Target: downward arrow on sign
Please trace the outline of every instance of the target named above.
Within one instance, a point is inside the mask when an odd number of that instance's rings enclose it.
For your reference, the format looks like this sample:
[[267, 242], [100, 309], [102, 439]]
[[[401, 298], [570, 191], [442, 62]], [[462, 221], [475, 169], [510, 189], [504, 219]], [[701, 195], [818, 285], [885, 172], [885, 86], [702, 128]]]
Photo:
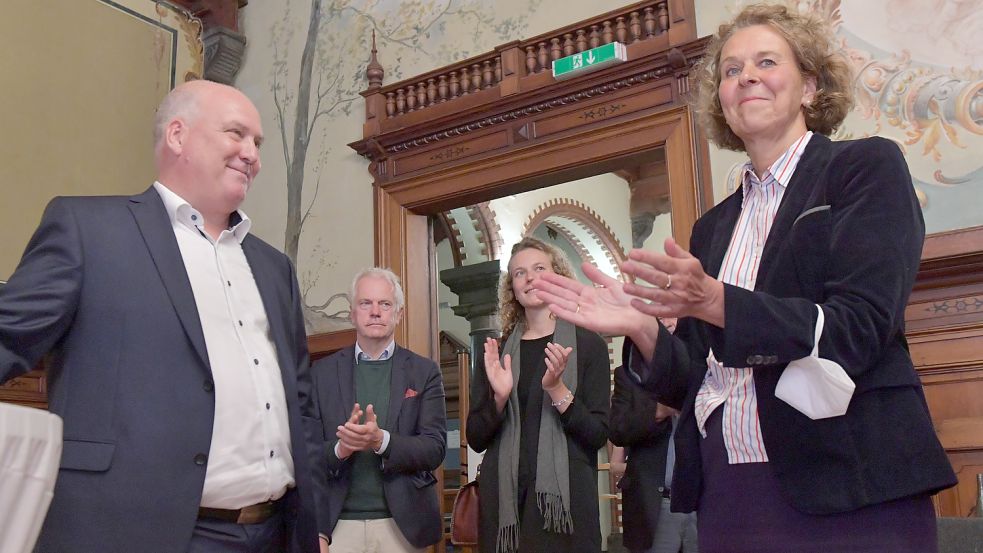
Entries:
[[594, 63], [596, 58], [594, 56], [593, 52], [589, 52], [587, 58], [586, 56], [585, 60], [588, 65]]

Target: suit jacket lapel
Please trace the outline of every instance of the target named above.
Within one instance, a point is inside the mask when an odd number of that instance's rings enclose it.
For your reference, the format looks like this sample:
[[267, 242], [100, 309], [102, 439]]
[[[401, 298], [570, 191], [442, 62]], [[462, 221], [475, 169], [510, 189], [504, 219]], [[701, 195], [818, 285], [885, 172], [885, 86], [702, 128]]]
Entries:
[[717, 278], [734, 230], [741, 211], [741, 207], [743, 199], [743, 189], [739, 188], [722, 206], [723, 210], [715, 224], [712, 234], [712, 241], [707, 255], [705, 272], [713, 278]]
[[194, 296], [177, 241], [174, 235], [169, 217], [157, 191], [152, 187], [143, 193], [130, 198], [129, 207], [148, 249], [185, 332], [204, 366], [210, 370], [206, 346]]
[[764, 247], [756, 281], [755, 289], [761, 289], [761, 285], [767, 281], [768, 274], [774, 263], [778, 249], [788, 235], [795, 220], [802, 211], [809, 197], [817, 185], [816, 180], [817, 169], [821, 165], [822, 153], [829, 149], [830, 139], [818, 134], [814, 134], [806, 147], [783, 196]]
[[355, 363], [354, 362], [354, 345], [340, 351], [336, 358], [336, 366], [334, 367], [338, 389], [337, 397], [340, 398], [340, 410], [342, 411], [344, 420], [348, 419], [355, 401], [354, 378]]
[[389, 411], [386, 423], [387, 429], [391, 430], [396, 428], [396, 423], [405, 397], [405, 393], [407, 389], [407, 372], [409, 357], [407, 351], [397, 345], [392, 356], [393, 360], [390, 381], [390, 396]]

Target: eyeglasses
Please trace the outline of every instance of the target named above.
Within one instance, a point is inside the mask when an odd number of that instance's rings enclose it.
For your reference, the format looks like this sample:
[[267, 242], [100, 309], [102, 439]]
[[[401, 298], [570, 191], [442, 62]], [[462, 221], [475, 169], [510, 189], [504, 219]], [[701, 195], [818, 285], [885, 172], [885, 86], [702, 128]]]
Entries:
[[386, 312], [390, 311], [394, 308], [394, 304], [392, 302], [388, 301], [373, 302], [372, 300], [360, 300], [356, 305], [359, 310], [363, 311], [367, 311], [372, 309], [373, 305], [378, 305], [379, 309]]

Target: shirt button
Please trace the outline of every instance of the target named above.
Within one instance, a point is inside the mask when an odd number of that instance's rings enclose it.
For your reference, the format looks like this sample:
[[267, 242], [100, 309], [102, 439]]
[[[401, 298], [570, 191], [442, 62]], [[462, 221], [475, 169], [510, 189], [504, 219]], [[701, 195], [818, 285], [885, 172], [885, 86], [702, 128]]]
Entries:
[[274, 457], [274, 452], [275, 451], [271, 450], [269, 455], [271, 459], [272, 458]]
[[266, 409], [269, 410], [271, 409], [271, 405], [270, 403], [266, 403]]
[[197, 221], [197, 215], [193, 214], [192, 213], [191, 218], [193, 221]]
[[259, 365], [259, 360], [255, 358], [254, 357], [254, 361], [253, 359], [255, 365]]
[[207, 392], [212, 392], [214, 389], [214, 384], [212, 380], [210, 379], [206, 379], [203, 384], [203, 389]]
[[243, 326], [243, 322], [240, 320], [239, 319], [238, 323], [241, 328]]
[[207, 460], [207, 455], [206, 455], [202, 453], [198, 453], [194, 458], [194, 463], [198, 466], [203, 466], [206, 464]]
[[227, 284], [230, 288], [231, 286], [231, 281], [227, 281]]

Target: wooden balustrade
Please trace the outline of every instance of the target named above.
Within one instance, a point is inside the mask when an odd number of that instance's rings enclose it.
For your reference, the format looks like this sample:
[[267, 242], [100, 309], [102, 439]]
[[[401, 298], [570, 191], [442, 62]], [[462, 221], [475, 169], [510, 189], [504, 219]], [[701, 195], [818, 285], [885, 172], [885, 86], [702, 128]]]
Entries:
[[[525, 89], [513, 81], [534, 75], [549, 74], [553, 61], [616, 41], [630, 46], [664, 36], [675, 22], [688, 26], [695, 26], [691, 14], [672, 14], [673, 10], [684, 12], [682, 8], [672, 6], [681, 3], [670, 0], [658, 0], [638, 3], [541, 36], [500, 46], [496, 50], [391, 85], [381, 86], [382, 70], [373, 56], [369, 89], [366, 93], [368, 131], [379, 130], [384, 126], [381, 121], [417, 113], [451, 101], [481, 94], [489, 90], [495, 91], [484, 97], [490, 101]], [[685, 39], [692, 39], [693, 32], [688, 28]]]
[[669, 19], [668, 4], [667, 0], [661, 0], [642, 7], [633, 9], [625, 14], [602, 20], [577, 29], [566, 31], [559, 35], [524, 44], [520, 47], [525, 53], [525, 65], [527, 74], [535, 74], [551, 69], [552, 61], [616, 41], [625, 44], [629, 44], [653, 38], [669, 30]]
[[469, 60], [460, 66], [453, 66], [449, 69], [439, 72], [425, 75], [422, 81], [406, 84], [401, 83], [382, 89], [386, 99], [386, 116], [392, 117], [420, 110], [498, 85], [502, 79], [502, 57], [496, 53], [491, 56]]

